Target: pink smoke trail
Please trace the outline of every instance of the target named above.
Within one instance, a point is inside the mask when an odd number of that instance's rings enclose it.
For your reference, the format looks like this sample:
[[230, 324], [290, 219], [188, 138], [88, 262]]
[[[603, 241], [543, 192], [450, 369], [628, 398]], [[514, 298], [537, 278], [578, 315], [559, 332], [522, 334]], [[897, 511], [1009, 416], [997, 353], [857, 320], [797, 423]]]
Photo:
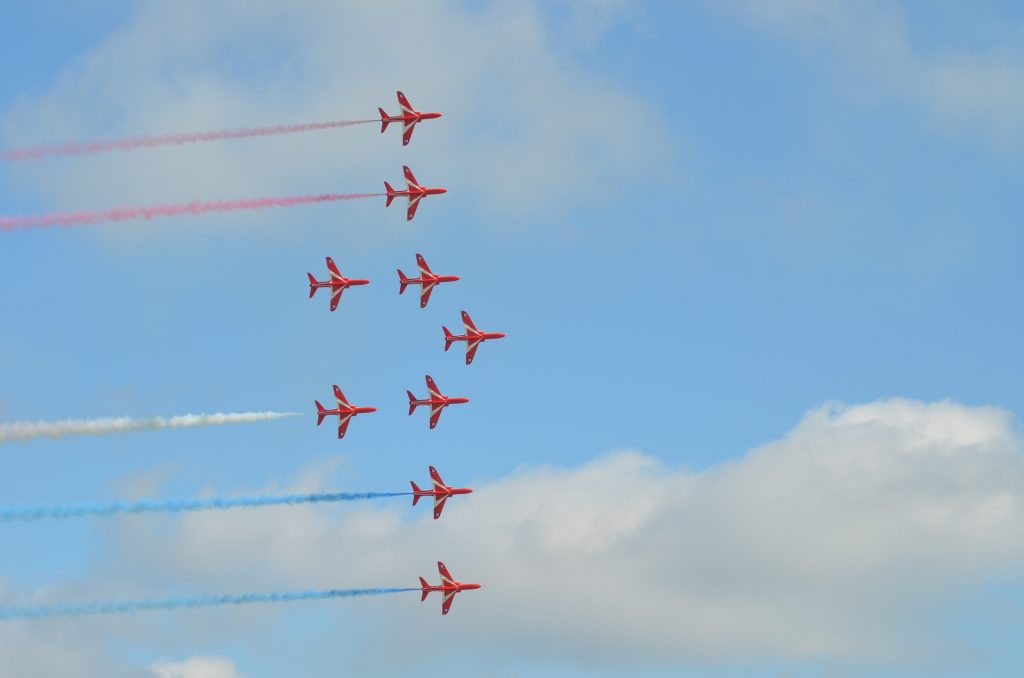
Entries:
[[280, 135], [339, 128], [370, 123], [379, 122], [376, 118], [367, 120], [339, 121], [235, 129], [212, 132], [203, 132], [140, 137], [102, 142], [77, 143], [6, 150], [0, 153], [0, 157], [9, 161], [34, 160], [52, 156], [68, 156], [89, 155], [112, 151], [206, 142], [227, 139]]
[[98, 211], [82, 211], [21, 216], [0, 216], [0, 230], [10, 230], [22, 228], [64, 226], [145, 219], [149, 220], [158, 217], [171, 217], [190, 214], [196, 216], [211, 212], [227, 212], [239, 210], [252, 210], [366, 198], [384, 195], [378, 193], [327, 194], [284, 197], [255, 198], [226, 201], [191, 202], [186, 204], [137, 207], [123, 207]]

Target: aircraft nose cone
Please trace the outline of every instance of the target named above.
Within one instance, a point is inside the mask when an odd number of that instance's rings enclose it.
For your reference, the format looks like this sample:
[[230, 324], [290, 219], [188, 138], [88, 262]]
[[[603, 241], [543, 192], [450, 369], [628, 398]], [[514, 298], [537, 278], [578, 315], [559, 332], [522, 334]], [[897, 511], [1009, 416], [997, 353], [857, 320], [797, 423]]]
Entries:
[[366, 410], [369, 413], [378, 411], [377, 410], [377, 408], [375, 407], [367, 407]]
[[438, 191], [441, 194], [447, 193], [447, 189], [445, 188], [439, 188]]
[[506, 334], [502, 332], [498, 332], [500, 333], [497, 333], [497, 338], [505, 338], [506, 336]]
[[459, 281], [460, 279], [460, 277], [456, 275], [453, 275], [452, 278], [453, 281]]

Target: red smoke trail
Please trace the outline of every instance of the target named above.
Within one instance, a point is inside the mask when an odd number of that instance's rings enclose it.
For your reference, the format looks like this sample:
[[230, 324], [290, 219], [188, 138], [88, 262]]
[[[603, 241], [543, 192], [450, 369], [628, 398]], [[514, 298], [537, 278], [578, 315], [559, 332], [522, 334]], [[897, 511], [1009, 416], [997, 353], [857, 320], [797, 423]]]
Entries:
[[94, 154], [112, 151], [214, 141], [218, 140], [300, 133], [378, 122], [376, 119], [372, 120], [337, 121], [238, 129], [213, 132], [202, 132], [170, 135], [150, 136], [102, 142], [77, 143], [6, 150], [0, 155], [3, 159], [11, 161], [34, 160], [50, 156], [73, 156]]
[[196, 216], [210, 212], [227, 212], [239, 210], [250, 210], [357, 199], [384, 195], [377, 193], [334, 194], [334, 193], [314, 195], [242, 199], [227, 201], [192, 202], [187, 204], [138, 207], [124, 207], [98, 211], [84, 211], [8, 217], [0, 215], [0, 230], [10, 230], [22, 228], [61, 226], [141, 219], [152, 219], [156, 217], [171, 217], [190, 214]]

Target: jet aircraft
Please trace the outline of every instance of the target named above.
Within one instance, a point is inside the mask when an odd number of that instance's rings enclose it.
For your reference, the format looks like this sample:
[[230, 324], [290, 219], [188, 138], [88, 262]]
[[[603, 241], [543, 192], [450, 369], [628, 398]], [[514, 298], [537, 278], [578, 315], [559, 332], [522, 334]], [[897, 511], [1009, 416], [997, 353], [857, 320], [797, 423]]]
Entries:
[[318, 426], [322, 424], [325, 417], [329, 415], [338, 415], [338, 439], [344, 438], [346, 432], [351, 418], [359, 414], [376, 412], [377, 408], [365, 406], [355, 406], [349, 403], [342, 391], [336, 384], [333, 387], [337, 405], [336, 409], [329, 410], [324, 408], [320, 401], [315, 401], [318, 416], [317, 423]]
[[389, 183], [385, 181], [386, 197], [386, 207], [390, 205], [396, 196], [408, 196], [407, 220], [411, 221], [415, 214], [420, 201], [424, 196], [442, 194], [447, 192], [447, 188], [431, 188], [425, 187], [419, 184], [408, 166], [404, 166], [404, 172], [407, 188], [405, 191], [396, 191]]
[[450, 610], [455, 594], [465, 590], [481, 589], [481, 584], [469, 583], [464, 583], [455, 581], [444, 564], [439, 561], [438, 568], [441, 579], [441, 584], [437, 586], [432, 586], [422, 577], [419, 578], [422, 592], [421, 601], [425, 601], [429, 593], [433, 591], [437, 591], [442, 592], [442, 615], [446, 615]]
[[429, 472], [433, 488], [432, 490], [422, 490], [414, 481], [410, 481], [413, 492], [413, 506], [415, 506], [420, 498], [426, 496], [432, 496], [434, 499], [434, 520], [438, 519], [442, 513], [446, 500], [451, 496], [471, 493], [473, 490], [469, 488], [456, 488], [445, 485], [438, 472], [433, 466], [429, 466]]
[[402, 143], [404, 147], [409, 144], [415, 125], [423, 120], [441, 118], [442, 114], [438, 112], [424, 112], [416, 111], [402, 92], [398, 90], [397, 97], [401, 111], [401, 115], [389, 116], [383, 108], [378, 108], [381, 118], [381, 133], [384, 133], [391, 122], [403, 124]]
[[416, 258], [417, 263], [420, 273], [420, 277], [416, 278], [408, 278], [401, 269], [397, 270], [400, 281], [400, 294], [404, 293], [407, 286], [411, 284], [419, 284], [421, 287], [420, 302], [421, 308], [426, 308], [432, 291], [435, 286], [441, 283], [452, 282], [460, 280], [459, 276], [453, 275], [437, 275], [432, 272], [427, 263], [421, 254], [417, 253]]
[[472, 364], [476, 351], [480, 344], [487, 340], [504, 338], [506, 334], [501, 332], [483, 332], [477, 329], [467, 312], [464, 309], [461, 314], [465, 329], [466, 335], [454, 335], [446, 326], [442, 326], [445, 337], [445, 351], [448, 351], [454, 341], [466, 341], [466, 356], [465, 361], [467, 365]]
[[453, 404], [461, 404], [468, 403], [470, 399], [463, 397], [451, 397], [441, 394], [441, 393], [430, 375], [426, 375], [425, 378], [428, 394], [427, 398], [422, 400], [417, 399], [411, 391], [407, 391], [409, 402], [409, 415], [413, 414], [417, 407], [422, 405], [430, 407], [429, 429], [434, 429], [444, 408]]
[[369, 284], [370, 281], [366, 279], [355, 279], [345, 278], [341, 273], [331, 257], [326, 257], [326, 263], [330, 276], [328, 280], [322, 282], [318, 281], [311, 273], [307, 273], [310, 288], [309, 297], [312, 299], [318, 289], [324, 287], [330, 288], [331, 293], [330, 304], [330, 311], [335, 311], [337, 307], [344, 290], [351, 286], [357, 286]]

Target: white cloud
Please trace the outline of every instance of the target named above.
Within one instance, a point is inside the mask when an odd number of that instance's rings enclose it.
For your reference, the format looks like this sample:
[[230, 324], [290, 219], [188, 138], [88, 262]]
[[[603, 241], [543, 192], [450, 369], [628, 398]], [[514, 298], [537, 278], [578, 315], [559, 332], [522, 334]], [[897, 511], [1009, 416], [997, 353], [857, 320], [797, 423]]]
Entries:
[[156, 663], [151, 667], [152, 675], [158, 678], [244, 678], [244, 674], [240, 673], [230, 659], [219, 657], [195, 656], [180, 662], [174, 662], [163, 660]]
[[[420, 125], [411, 146], [404, 150], [394, 129], [382, 139], [375, 126], [304, 135], [19, 164], [19, 177], [57, 206], [102, 208], [116, 205], [255, 195], [380, 190], [383, 180], [399, 183], [402, 163], [410, 164], [424, 183], [448, 185], [451, 194], [421, 208], [421, 214], [443, 209], [436, 204], [448, 198], [475, 205], [490, 216], [534, 214], [577, 196], [602, 199], [597, 186], [629, 182], [655, 165], [664, 154], [657, 115], [632, 94], [582, 66], [532, 3], [496, 3], [470, 8], [458, 3], [408, 4], [398, 10], [386, 4], [319, 0], [206, 3], [191, 1], [142, 5], [136, 18], [69, 65], [45, 95], [22, 97], [0, 124], [8, 145], [332, 119], [371, 117], [379, 104], [394, 110], [394, 89], [404, 89], [418, 108], [443, 111], [446, 117]], [[583, 14], [586, 25], [603, 26], [608, 20], [591, 18], [625, 10], [606, 4]], [[405, 220], [398, 213], [387, 215], [398, 225]], [[263, 219], [295, 219], [268, 213]], [[355, 215], [363, 207], [344, 205]], [[374, 200], [373, 215], [384, 208]]]
[[[1019, 39], [1023, 26], [1004, 43], [988, 41], [977, 52], [955, 47], [927, 48], [914, 39], [908, 25], [911, 19], [892, 3], [795, 0], [760, 2], [753, 0], [737, 0], [727, 5], [751, 21], [796, 42], [814, 54], [816, 60], [834, 66], [831, 71], [838, 86], [904, 98], [920, 106], [928, 119], [948, 127], [970, 129], [997, 144], [1024, 138], [1024, 58]], [[991, 21], [982, 7], [977, 13], [978, 22]], [[963, 11], [961, 19], [968, 20], [970, 11]], [[929, 6], [919, 12], [933, 12], [937, 9]], [[991, 37], [994, 31], [982, 31]]]
[[[398, 501], [252, 511], [228, 511], [163, 519], [111, 521], [111, 540], [93, 580], [39, 592], [39, 600], [153, 597], [158, 591], [233, 592], [339, 587], [414, 586], [418, 574], [436, 581], [435, 560], [445, 560], [457, 578], [484, 584], [481, 590], [460, 594], [449, 616], [441, 620], [436, 598], [422, 605], [413, 593], [370, 599], [251, 606], [95, 619], [0, 624], [0, 665], [24, 675], [117, 675], [105, 639], [128, 639], [158, 656], [178, 656], [198, 642], [228, 644], [245, 638], [249, 663], [273, 660], [260, 654], [296, 619], [334, 617], [335, 629], [311, 623], [300, 672], [317, 674], [344, 664], [352, 672], [401, 675], [426, 661], [444, 662], [457, 675], [477, 675], [483, 665], [498, 673], [549, 661], [583, 668], [815, 662], [837, 665], [956, 667], [966, 655], [961, 641], [947, 634], [966, 600], [992, 582], [1020, 583], [1024, 554], [1024, 446], [1009, 414], [997, 408], [893, 399], [853, 406], [830, 404], [811, 411], [790, 433], [739, 458], [698, 472], [672, 467], [639, 452], [620, 451], [575, 468], [529, 467], [487, 484], [453, 476], [447, 480], [474, 485], [476, 493], [453, 499], [440, 522]], [[156, 676], [238, 676], [227, 659], [193, 657], [183, 662], [164, 660], [149, 667]], [[335, 469], [322, 463], [301, 473], [296, 489], [326, 489]], [[975, 654], [964, 670], [978, 672], [985, 658]], [[29, 604], [25, 594], [0, 596], [14, 604]]]
[[[944, 632], [955, 606], [994, 577], [1018, 581], [1024, 553], [1024, 451], [1007, 413], [996, 408], [890, 399], [858, 406], [830, 405], [810, 412], [793, 432], [738, 459], [698, 473], [671, 467], [639, 452], [618, 452], [577, 468], [527, 468], [451, 502], [442, 521], [401, 519], [411, 509], [384, 504], [256, 512], [232, 512], [184, 517], [170, 535], [134, 523], [121, 537], [127, 573], [157, 562], [163, 580], [191, 582], [196, 590], [263, 590], [267, 581], [305, 586], [414, 586], [417, 574], [437, 579], [433, 561], [445, 560], [457, 578], [483, 583], [483, 590], [461, 594], [448, 618], [440, 621], [437, 599], [422, 605], [413, 598], [337, 603], [339, 624], [348, 629], [357, 608], [364, 666], [400, 670], [441, 653], [458, 637], [459, 656], [491, 665], [546, 658], [583, 665], [808, 660], [876, 663], [946, 661], [960, 648]], [[263, 614], [287, 614], [281, 607]]]
[[[117, 678], [126, 675], [108, 655], [101, 630], [88, 627], [76, 627], [72, 624], [58, 623], [29, 624], [17, 622], [0, 622], [0, 678], [24, 678], [40, 676], [72, 676]], [[0, 605], [12, 604], [15, 599], [14, 590], [0, 578]], [[49, 592], [44, 591], [41, 595], [46, 596]]]

